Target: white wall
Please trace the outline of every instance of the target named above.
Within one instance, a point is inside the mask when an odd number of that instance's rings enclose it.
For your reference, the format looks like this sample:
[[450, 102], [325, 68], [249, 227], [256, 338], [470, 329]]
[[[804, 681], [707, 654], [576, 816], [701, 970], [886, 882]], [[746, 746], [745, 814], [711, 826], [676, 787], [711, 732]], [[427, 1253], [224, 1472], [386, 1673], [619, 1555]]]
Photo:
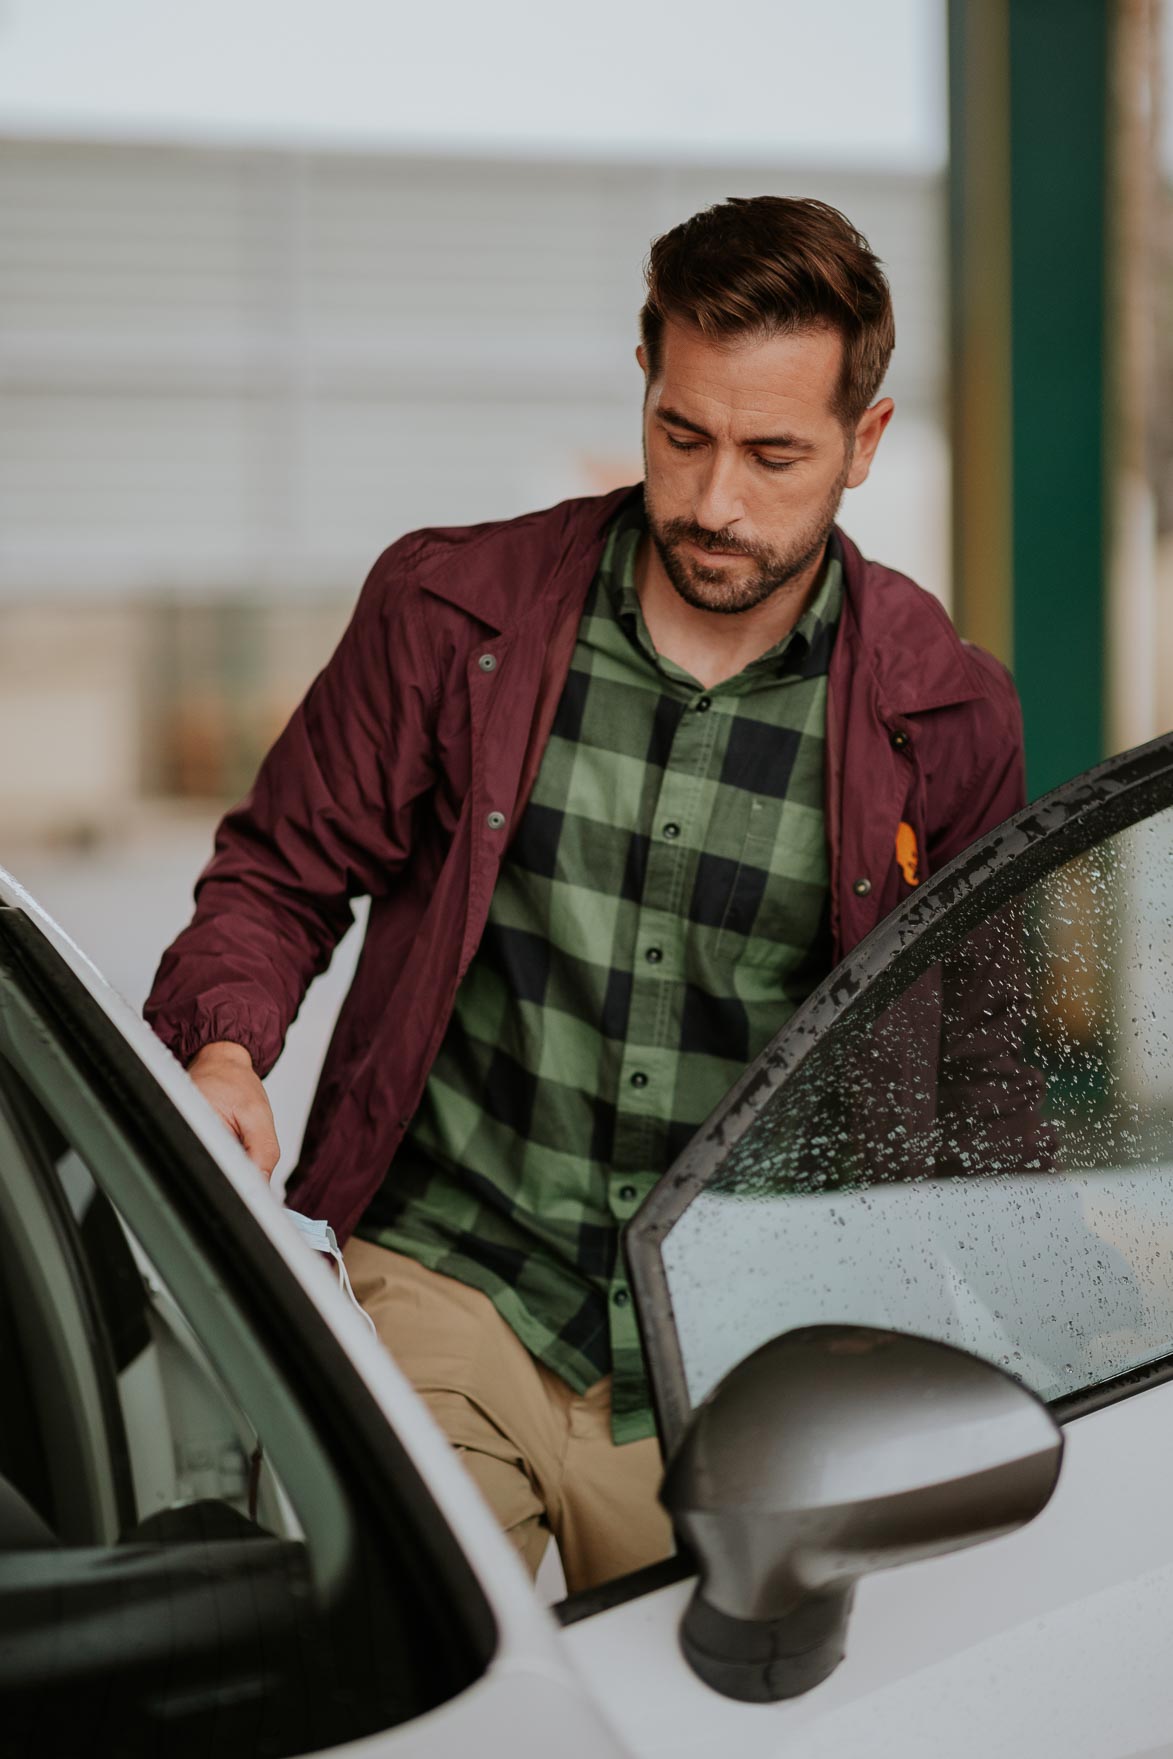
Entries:
[[844, 521], [866, 547], [947, 594], [947, 477], [940, 411], [943, 370], [943, 186], [936, 175], [757, 167], [515, 161], [8, 140], [0, 159], [0, 601], [174, 593], [355, 593], [376, 552], [413, 525], [500, 517], [637, 476], [639, 381], [633, 355], [643, 260], [652, 236], [709, 202], [737, 193], [817, 194], [846, 210], [890, 267], [899, 339], [889, 385], [900, 409], [873, 482], [846, 503]]

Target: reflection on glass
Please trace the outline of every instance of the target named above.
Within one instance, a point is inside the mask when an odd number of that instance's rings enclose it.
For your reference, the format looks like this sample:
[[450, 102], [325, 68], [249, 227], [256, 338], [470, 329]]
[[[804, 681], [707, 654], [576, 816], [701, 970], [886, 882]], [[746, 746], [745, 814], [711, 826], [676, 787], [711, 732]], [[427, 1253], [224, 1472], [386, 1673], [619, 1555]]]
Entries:
[[1173, 809], [1167, 809], [1063, 866], [942, 951], [878, 1011], [868, 996], [812, 1053], [734, 1145], [718, 1173], [666, 1237], [664, 1259], [693, 1403], [756, 1345], [797, 1325], [833, 1321], [884, 1325], [945, 1339], [1002, 1363], [1049, 1399], [1090, 1386], [1167, 1353], [1173, 1344]]
[[304, 1541], [305, 1535], [291, 1501], [251, 1420], [232, 1397], [165, 1280], [120, 1212], [100, 1188], [79, 1155], [69, 1147], [56, 1162], [57, 1180], [78, 1225], [78, 1240], [114, 1351], [117, 1393], [137, 1518], [134, 1528], [119, 1535], [119, 1542], [265, 1536]]

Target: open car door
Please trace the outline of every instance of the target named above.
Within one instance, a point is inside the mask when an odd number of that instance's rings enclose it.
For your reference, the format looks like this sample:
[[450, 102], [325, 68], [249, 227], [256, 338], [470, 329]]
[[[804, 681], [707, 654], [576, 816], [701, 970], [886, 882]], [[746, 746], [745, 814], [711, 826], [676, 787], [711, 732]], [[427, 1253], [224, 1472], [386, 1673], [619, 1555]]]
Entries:
[[[669, 1572], [566, 1613], [568, 1644], [596, 1682], [610, 1681], [615, 1720], [640, 1753], [932, 1758], [1005, 1754], [1093, 1759], [1173, 1753], [1173, 1502], [1168, 1487], [1173, 1431], [1173, 734], [1105, 763], [1016, 815], [923, 885], [832, 974], [751, 1067], [647, 1200], [627, 1231], [626, 1247], [669, 1470], [679, 1532], [708, 1535]], [[1063, 1429], [1066, 1457], [1051, 1501], [1023, 1531], [893, 1570], [892, 1526], [838, 1547], [825, 1540], [830, 1501], [843, 1532], [895, 1486], [905, 1540], [923, 1530], [927, 1500], [955, 1491], [960, 1457], [980, 1459], [991, 1435], [990, 1408], [921, 1376], [895, 1425], [883, 1364], [909, 1340], [957, 1363], [977, 1358], [1040, 1399]], [[761, 1599], [848, 1585], [840, 1652], [777, 1703], [738, 1703], [686, 1662], [688, 1609], [706, 1594], [727, 1615], [740, 1580]], [[820, 1349], [819, 1371], [759, 1383], [757, 1402], [742, 1400], [740, 1437], [713, 1448], [712, 1431], [765, 1360]], [[930, 1470], [946, 1428], [957, 1442], [952, 1479]], [[831, 1387], [847, 1349], [851, 1404], [830, 1411]], [[722, 1497], [740, 1508], [724, 1529], [696, 1519]], [[997, 1528], [994, 1479], [971, 1502]], [[622, 1657], [639, 1650], [642, 1665], [629, 1690]], [[802, 1455], [806, 1501], [794, 1503]]]

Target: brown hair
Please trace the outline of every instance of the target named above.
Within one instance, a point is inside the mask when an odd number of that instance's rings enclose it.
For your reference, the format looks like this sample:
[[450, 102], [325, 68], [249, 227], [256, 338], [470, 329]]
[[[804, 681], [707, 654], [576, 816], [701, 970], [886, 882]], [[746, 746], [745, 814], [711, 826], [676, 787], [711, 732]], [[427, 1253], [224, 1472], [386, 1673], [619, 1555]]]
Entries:
[[788, 333], [827, 326], [842, 334], [844, 348], [835, 412], [846, 425], [853, 425], [876, 397], [896, 341], [890, 293], [881, 265], [860, 233], [835, 208], [813, 198], [732, 197], [693, 216], [653, 241], [646, 269], [647, 297], [639, 318], [650, 383], [660, 375], [663, 325], [668, 317], [694, 325], [707, 339], [720, 340], [742, 335]]

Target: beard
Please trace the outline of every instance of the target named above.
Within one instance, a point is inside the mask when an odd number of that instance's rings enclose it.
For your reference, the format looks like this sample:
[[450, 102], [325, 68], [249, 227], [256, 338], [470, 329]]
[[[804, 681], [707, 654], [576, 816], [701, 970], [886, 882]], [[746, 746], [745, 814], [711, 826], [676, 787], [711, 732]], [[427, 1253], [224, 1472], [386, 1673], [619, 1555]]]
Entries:
[[[645, 485], [645, 503], [649, 532], [669, 581], [680, 598], [694, 608], [722, 614], [738, 614], [756, 607], [803, 576], [822, 554], [834, 524], [850, 467], [850, 457], [820, 509], [784, 549], [749, 543], [730, 534], [711, 532], [682, 517], [658, 522]], [[750, 559], [757, 565], [749, 575], [730, 573], [725, 555], [711, 567], [680, 549], [686, 541], [713, 552], [721, 551]]]

